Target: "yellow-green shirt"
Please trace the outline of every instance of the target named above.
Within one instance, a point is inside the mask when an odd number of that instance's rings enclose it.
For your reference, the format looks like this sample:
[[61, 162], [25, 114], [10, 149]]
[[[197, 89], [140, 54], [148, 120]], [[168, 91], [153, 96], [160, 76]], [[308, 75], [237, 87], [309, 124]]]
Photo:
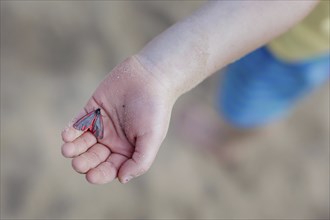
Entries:
[[304, 20], [287, 32], [281, 36], [277, 38], [268, 44], [268, 48], [278, 57], [283, 60], [292, 61], [307, 59], [329, 53], [330, 43], [330, 0], [322, 0], [316, 7]]

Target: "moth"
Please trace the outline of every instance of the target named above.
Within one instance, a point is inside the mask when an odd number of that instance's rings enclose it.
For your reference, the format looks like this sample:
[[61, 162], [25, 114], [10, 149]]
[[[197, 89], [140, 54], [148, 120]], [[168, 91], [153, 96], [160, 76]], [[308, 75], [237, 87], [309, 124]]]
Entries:
[[101, 110], [100, 108], [88, 113], [84, 116], [78, 120], [73, 124], [73, 127], [78, 130], [86, 131], [88, 130], [92, 132], [96, 138], [100, 139], [104, 138], [103, 137], [104, 128], [102, 119]]

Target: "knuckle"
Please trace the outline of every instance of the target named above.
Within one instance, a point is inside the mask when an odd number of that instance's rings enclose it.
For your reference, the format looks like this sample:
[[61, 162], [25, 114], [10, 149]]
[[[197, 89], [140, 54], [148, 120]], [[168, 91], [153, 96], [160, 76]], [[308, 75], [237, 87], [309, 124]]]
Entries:
[[139, 176], [146, 173], [150, 168], [151, 165], [147, 164], [142, 164], [138, 170], [137, 171], [137, 176]]
[[92, 139], [90, 135], [88, 134], [90, 133], [85, 133], [87, 134], [82, 137], [82, 142], [83, 140], [84, 144], [88, 146], [92, 141]]
[[105, 179], [111, 179], [113, 176], [114, 170], [114, 166], [113, 168], [112, 164], [108, 163], [106, 163], [102, 166], [99, 166], [98, 169], [102, 175]]
[[98, 161], [99, 162], [103, 160], [101, 158], [100, 155], [93, 151], [90, 151], [88, 154], [89, 160], [94, 161]]
[[94, 152], [98, 152], [98, 155], [109, 155], [111, 152], [109, 148], [107, 147], [105, 147], [100, 144], [96, 144], [95, 146], [94, 144], [93, 150]]
[[141, 175], [147, 172], [150, 168], [153, 162], [152, 157], [149, 157], [142, 153], [136, 152], [135, 152], [132, 159], [136, 163], [138, 168], [137, 169], [135, 175], [136, 177]]
[[135, 151], [137, 152], [134, 152], [132, 159], [138, 164], [143, 164], [146, 159], [145, 155], [142, 153]]
[[92, 145], [94, 143], [95, 137], [91, 134], [88, 132], [84, 134], [81, 138], [82, 143], [85, 147], [88, 146]]

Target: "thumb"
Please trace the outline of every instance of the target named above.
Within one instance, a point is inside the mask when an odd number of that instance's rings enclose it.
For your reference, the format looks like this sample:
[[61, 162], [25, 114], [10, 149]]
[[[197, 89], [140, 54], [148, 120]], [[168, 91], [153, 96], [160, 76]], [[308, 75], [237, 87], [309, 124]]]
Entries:
[[135, 150], [131, 158], [126, 161], [120, 168], [118, 172], [118, 178], [121, 183], [126, 183], [132, 179], [141, 175], [145, 173], [151, 166], [155, 158], [160, 146], [163, 139], [161, 136], [151, 132], [142, 136], [137, 137]]

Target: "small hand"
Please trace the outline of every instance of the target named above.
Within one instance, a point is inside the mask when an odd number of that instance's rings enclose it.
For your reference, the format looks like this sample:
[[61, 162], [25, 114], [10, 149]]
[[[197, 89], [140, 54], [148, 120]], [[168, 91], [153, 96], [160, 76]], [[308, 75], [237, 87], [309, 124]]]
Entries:
[[72, 165], [75, 170], [80, 173], [86, 174], [87, 180], [91, 183], [101, 184], [110, 182], [118, 177], [120, 182], [125, 183], [131, 179], [145, 173], [150, 167], [167, 132], [170, 116], [174, 101], [165, 86], [154, 78], [141, 64], [135, 56], [126, 60], [115, 68], [103, 81], [96, 90], [82, 111], [73, 122], [74, 122], [87, 113], [101, 107], [101, 113], [104, 126], [104, 135], [102, 139], [98, 139], [89, 131], [83, 132], [72, 127], [72, 122], [62, 133], [62, 139], [65, 142], [62, 147], [62, 154], [66, 157], [72, 158]]

